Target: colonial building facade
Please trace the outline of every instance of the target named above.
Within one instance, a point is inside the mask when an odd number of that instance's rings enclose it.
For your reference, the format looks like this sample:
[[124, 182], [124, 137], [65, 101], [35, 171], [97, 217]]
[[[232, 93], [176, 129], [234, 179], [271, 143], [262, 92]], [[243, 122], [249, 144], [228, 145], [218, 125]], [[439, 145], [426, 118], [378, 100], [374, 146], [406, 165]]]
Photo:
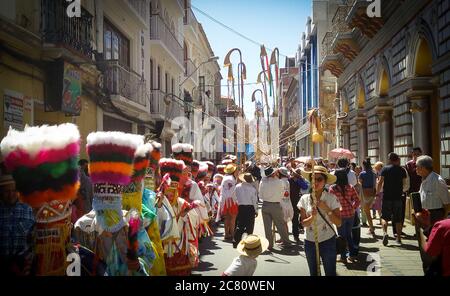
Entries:
[[[306, 30], [302, 35], [298, 49], [296, 58], [296, 62], [299, 69], [298, 82], [298, 95], [300, 107], [300, 119], [299, 126], [295, 133], [296, 149], [296, 155], [313, 155], [317, 157], [321, 156], [326, 158], [329, 151], [336, 146], [335, 136], [335, 120], [330, 120], [335, 114], [334, 103], [336, 78], [328, 71], [320, 71], [320, 62], [325, 54], [322, 42], [328, 31], [332, 31], [332, 20], [338, 5], [342, 1], [334, 0], [326, 1], [312, 1], [312, 18], [309, 17], [306, 24]], [[311, 150], [310, 135], [310, 127], [307, 118], [307, 112], [314, 108], [319, 108], [324, 125], [324, 143], [320, 144], [314, 144], [312, 152]]]
[[[81, 0], [81, 17], [69, 17], [67, 13], [69, 2], [61, 0], [6, 0], [0, 2], [0, 114], [0, 137], [4, 137], [10, 125], [21, 130], [25, 125], [56, 124], [71, 122], [78, 125], [83, 140], [92, 131], [107, 131], [116, 130], [139, 134], [153, 134], [155, 138], [163, 143], [163, 153], [170, 153], [171, 130], [169, 121], [176, 116], [184, 115], [188, 104], [184, 100], [184, 90], [198, 87], [201, 74], [209, 88], [203, 90], [210, 98], [220, 97], [220, 87], [214, 88], [221, 80], [219, 65], [210, 63], [198, 68], [202, 61], [208, 60], [213, 54], [206, 35], [190, 9], [190, 1], [174, 0], [167, 1], [145, 0]], [[197, 45], [196, 58], [192, 57], [192, 52], [183, 55], [183, 44], [187, 32], [192, 30], [195, 34], [191, 43]], [[215, 113], [213, 100], [207, 100], [206, 112]], [[187, 78], [192, 83], [189, 88], [184, 82]], [[83, 149], [81, 157], [86, 157]]]
[[421, 147], [424, 153], [433, 157], [436, 169], [445, 179], [450, 180], [450, 15], [449, 2], [445, 0], [428, 1], [424, 0], [394, 1], [381, 1], [381, 18], [371, 18], [367, 16], [367, 1], [350, 1], [338, 7], [333, 23], [338, 30], [327, 35], [322, 41], [327, 53], [322, 62], [322, 67], [332, 72], [338, 79], [340, 111], [347, 113], [338, 122], [340, 144], [354, 152], [359, 163], [367, 156], [373, 160], [386, 162], [388, 153], [393, 151], [400, 155], [403, 164], [407, 161], [412, 147]]

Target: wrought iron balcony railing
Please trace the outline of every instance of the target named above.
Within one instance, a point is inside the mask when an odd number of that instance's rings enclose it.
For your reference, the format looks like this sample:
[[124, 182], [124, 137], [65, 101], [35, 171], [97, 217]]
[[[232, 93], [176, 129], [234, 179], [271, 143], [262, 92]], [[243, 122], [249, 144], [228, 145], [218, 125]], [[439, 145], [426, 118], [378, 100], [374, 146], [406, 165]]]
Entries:
[[335, 34], [334, 32], [327, 32], [324, 37], [322, 43], [322, 45], [321, 56], [323, 60], [326, 56], [333, 55], [334, 53], [331, 47]]
[[81, 17], [68, 17], [66, 9], [69, 3], [64, 1], [45, 0], [41, 0], [41, 23], [40, 27], [42, 38], [45, 43], [52, 43], [66, 47], [72, 48], [91, 59], [93, 50], [91, 40], [92, 42], [92, 36], [93, 18], [91, 14], [82, 7], [81, 10]]
[[166, 113], [166, 105], [164, 100], [165, 94], [159, 90], [153, 90], [151, 91], [150, 108], [150, 113], [154, 115], [156, 114], [163, 115]]
[[184, 60], [183, 59], [183, 48], [178, 41], [174, 34], [169, 27], [164, 21], [159, 14], [155, 14], [150, 16], [150, 40], [160, 40], [167, 48], [174, 57], [179, 64], [183, 65]]
[[340, 5], [337, 10], [332, 20], [332, 31], [336, 33], [334, 34], [349, 32], [351, 29], [348, 25], [346, 21], [347, 16], [351, 8], [351, 6], [344, 5]]
[[113, 61], [108, 61], [105, 68], [104, 75], [104, 84], [106, 92], [112, 95], [119, 95], [135, 103], [139, 104], [143, 106], [147, 106], [147, 100], [145, 94], [146, 81], [138, 74], [123, 67], [115, 60]]
[[147, 19], [147, 13], [149, 10], [149, 6], [146, 0], [128, 0], [129, 5], [131, 6], [142, 19], [145, 23]]

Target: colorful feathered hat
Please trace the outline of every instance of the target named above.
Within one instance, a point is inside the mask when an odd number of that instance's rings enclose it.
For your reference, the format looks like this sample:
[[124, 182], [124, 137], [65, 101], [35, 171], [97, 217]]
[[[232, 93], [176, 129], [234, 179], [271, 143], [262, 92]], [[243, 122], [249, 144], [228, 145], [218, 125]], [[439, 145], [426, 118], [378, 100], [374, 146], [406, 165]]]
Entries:
[[221, 164], [222, 165], [217, 165], [217, 173], [222, 174], [224, 174], [225, 165]]
[[210, 161], [206, 161], [206, 163], [208, 166], [208, 172], [209, 174], [213, 174], [215, 170], [216, 167], [215, 167], [214, 163]]
[[234, 155], [229, 154], [225, 156], [224, 159], [228, 159], [232, 161], [232, 162], [236, 162], [237, 161], [237, 157]]
[[96, 221], [101, 228], [109, 232], [115, 233], [125, 226], [122, 211], [122, 196], [125, 186], [130, 184], [134, 168], [133, 164], [137, 148], [143, 144], [143, 136], [118, 132], [95, 132], [89, 134], [87, 138], [87, 151], [90, 160], [89, 169], [94, 191], [94, 196], [92, 206], [96, 214]]
[[130, 184], [125, 188], [122, 197], [122, 207], [126, 210], [136, 209], [140, 214], [142, 211], [142, 188], [143, 184], [142, 181], [144, 178], [148, 167], [150, 163], [150, 154], [153, 150], [153, 146], [149, 143], [139, 145], [135, 153], [133, 165], [134, 169]]
[[185, 168], [185, 164], [183, 161], [174, 159], [165, 158], [161, 158], [159, 164], [160, 166], [161, 176], [163, 176], [168, 173], [170, 176], [172, 182], [180, 182], [182, 174], [183, 169]]
[[197, 160], [193, 160], [191, 168], [191, 171], [193, 174], [198, 173], [200, 166], [200, 162]]
[[139, 146], [136, 151], [134, 156], [133, 169], [132, 182], [141, 182], [145, 176], [145, 175], [147, 168], [150, 164], [151, 154], [153, 150], [153, 147], [151, 143], [147, 143]]
[[225, 166], [229, 164], [231, 164], [234, 162], [230, 159], [226, 159], [222, 160], [221, 164]]
[[143, 136], [118, 132], [95, 132], [89, 134], [87, 138], [87, 151], [90, 160], [89, 167], [90, 176], [93, 183], [107, 183], [121, 185], [129, 185], [133, 171], [133, 161], [137, 147], [143, 144]]
[[158, 167], [159, 161], [161, 158], [161, 144], [157, 142], [152, 140], [152, 141], [148, 142], [152, 145], [153, 149], [150, 154], [150, 166], [154, 169], [156, 169]]
[[175, 159], [184, 161], [185, 165], [190, 167], [192, 165], [193, 159], [193, 146], [189, 144], [183, 143], [178, 143], [173, 145], [172, 146], [172, 150], [173, 156]]
[[62, 201], [67, 201], [75, 198], [79, 187], [78, 164], [78, 158], [80, 146], [80, 136], [79, 131], [76, 125], [69, 123], [50, 126], [46, 125], [33, 127], [26, 126], [24, 131], [18, 131], [10, 128], [7, 135], [1, 142], [1, 151], [4, 158], [6, 168], [11, 172], [16, 183], [16, 187], [20, 194], [22, 201], [37, 209], [45, 204], [55, 200]]
[[16, 182], [16, 187], [20, 194], [20, 199], [35, 209], [36, 223], [35, 236], [33, 242], [37, 269], [35, 275], [64, 275], [66, 270], [66, 246], [70, 236], [70, 229], [69, 225], [71, 212], [70, 201], [74, 199], [79, 188], [78, 157], [80, 146], [80, 136], [77, 126], [70, 123], [50, 126], [46, 125], [34, 127], [25, 126], [24, 132], [10, 129], [7, 135], [0, 144], [6, 167], [12, 174]]

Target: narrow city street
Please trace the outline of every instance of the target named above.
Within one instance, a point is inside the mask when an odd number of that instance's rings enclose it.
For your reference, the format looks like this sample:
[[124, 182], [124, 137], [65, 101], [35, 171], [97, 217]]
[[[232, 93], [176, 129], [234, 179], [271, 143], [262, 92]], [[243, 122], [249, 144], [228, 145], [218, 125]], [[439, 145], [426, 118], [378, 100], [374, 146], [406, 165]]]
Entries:
[[[358, 257], [358, 262], [351, 264], [337, 263], [337, 275], [342, 276], [423, 276], [422, 266], [417, 241], [414, 237], [415, 230], [413, 226], [405, 222], [404, 233], [408, 235], [403, 238], [403, 246], [395, 246], [391, 226], [387, 229], [391, 239], [386, 247], [382, 245], [382, 234], [381, 225], [377, 225], [378, 221], [374, 221], [376, 230], [376, 240], [367, 233], [369, 228], [361, 227], [361, 234], [360, 253]], [[276, 246], [274, 252], [266, 252], [259, 256], [255, 276], [309, 276], [308, 268], [303, 247], [304, 235], [301, 235], [301, 242], [291, 249], [285, 251]], [[203, 239], [200, 245], [200, 265], [192, 271], [194, 276], [220, 276], [239, 253], [232, 246], [232, 242], [223, 242], [223, 223], [219, 223], [214, 236]], [[264, 236], [264, 231], [260, 203], [259, 208], [259, 214], [255, 222], [255, 234]], [[290, 232], [291, 241], [293, 239]]]

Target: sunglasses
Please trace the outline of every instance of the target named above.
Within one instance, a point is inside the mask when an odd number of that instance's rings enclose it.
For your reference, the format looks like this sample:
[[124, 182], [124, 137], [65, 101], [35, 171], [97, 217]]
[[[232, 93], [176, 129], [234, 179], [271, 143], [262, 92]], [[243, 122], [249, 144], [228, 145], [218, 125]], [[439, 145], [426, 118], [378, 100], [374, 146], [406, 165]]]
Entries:
[[323, 177], [317, 177], [319, 178], [314, 178], [314, 181], [317, 182], [321, 182], [325, 180]]

